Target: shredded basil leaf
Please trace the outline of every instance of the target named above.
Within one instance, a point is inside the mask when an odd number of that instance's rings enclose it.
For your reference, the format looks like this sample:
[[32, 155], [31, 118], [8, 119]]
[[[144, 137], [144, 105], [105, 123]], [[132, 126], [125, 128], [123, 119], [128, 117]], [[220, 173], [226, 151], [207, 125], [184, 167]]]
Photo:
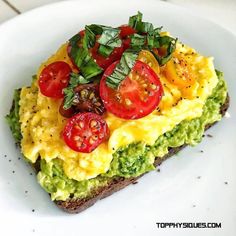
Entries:
[[136, 29], [137, 29], [138, 25], [142, 22], [142, 16], [143, 16], [141, 12], [138, 11], [138, 14], [130, 17], [129, 20], [129, 21], [128, 25], [133, 28]]
[[69, 40], [70, 44], [72, 47], [77, 46], [78, 41], [82, 38], [79, 36], [81, 35], [77, 34], [75, 35], [70, 39]]
[[98, 53], [103, 56], [106, 57], [107, 57], [111, 54], [114, 49], [114, 48], [108, 46], [100, 45], [98, 49]]
[[119, 85], [126, 77], [130, 72], [133, 67], [138, 56], [138, 50], [126, 50], [123, 54], [120, 61], [116, 66], [112, 74], [107, 77], [106, 82], [107, 86], [111, 88], [116, 89]]
[[102, 45], [112, 47], [120, 47], [122, 43], [121, 39], [119, 37], [120, 30], [115, 28], [107, 27], [103, 27], [103, 31], [97, 42], [101, 44]]
[[177, 38], [175, 39], [171, 37], [167, 36], [163, 36], [159, 38], [159, 47], [165, 47], [166, 49], [166, 55], [162, 56], [162, 57], [158, 55], [152, 51], [153, 54], [158, 62], [160, 66], [162, 66], [168, 62], [171, 58], [172, 57], [172, 53], [175, 51], [177, 40]]
[[82, 75], [78, 74], [72, 72], [70, 75], [70, 79], [68, 87], [63, 90], [64, 95], [65, 95], [63, 108], [65, 109], [69, 109], [73, 104], [74, 96], [75, 98], [74, 88], [75, 88], [80, 84], [86, 84], [90, 82], [91, 82], [91, 80], [84, 78]]
[[85, 34], [84, 39], [85, 47], [90, 48], [94, 47], [96, 40], [96, 36], [92, 30], [91, 30], [89, 26], [85, 26]]
[[103, 27], [104, 28], [107, 26], [95, 24], [91, 24], [91, 25], [86, 26], [89, 27], [90, 30], [96, 35], [101, 35], [103, 31]]
[[134, 34], [130, 36], [131, 41], [130, 46], [133, 48], [137, 48], [135, 47], [141, 48], [145, 45], [146, 41], [146, 36], [137, 34]]
[[147, 35], [147, 44], [149, 48], [158, 48], [160, 47], [159, 40], [160, 34], [162, 27], [158, 27], [160, 28], [157, 28], [153, 30], [148, 32]]
[[138, 14], [130, 17], [129, 20], [129, 26], [130, 26], [136, 30], [138, 34], [139, 33], [147, 33], [151, 31], [153, 31], [154, 27], [153, 29], [153, 24], [149, 22], [143, 22], [142, 20], [142, 16], [143, 16], [141, 12], [138, 12]]
[[[102, 56], [107, 57], [111, 54], [115, 47], [120, 47], [122, 44], [122, 42], [119, 36], [120, 32], [120, 29], [101, 25], [91, 24], [93, 25], [86, 26], [87, 31], [85, 31], [86, 41], [85, 45], [88, 45], [89, 48], [94, 46], [94, 45], [96, 41], [96, 35], [100, 35], [99, 39], [97, 41], [100, 45], [98, 51]], [[90, 45], [89, 42], [92, 41], [92, 42]]]
[[85, 60], [81, 66], [80, 67], [80, 73], [87, 79], [89, 79], [96, 76], [96, 75], [100, 75], [98, 74], [102, 73], [103, 69], [97, 65], [93, 58], [89, 55], [87, 56], [88, 60]]
[[100, 67], [99, 67], [91, 56], [88, 50], [87, 46], [87, 41], [86, 37], [84, 37], [83, 42], [83, 48], [82, 46], [78, 46], [78, 43], [74, 44], [76, 43], [73, 44], [70, 52], [70, 56], [71, 56], [74, 62], [80, 70], [80, 72], [84, 78], [88, 79], [101, 73], [104, 70]]

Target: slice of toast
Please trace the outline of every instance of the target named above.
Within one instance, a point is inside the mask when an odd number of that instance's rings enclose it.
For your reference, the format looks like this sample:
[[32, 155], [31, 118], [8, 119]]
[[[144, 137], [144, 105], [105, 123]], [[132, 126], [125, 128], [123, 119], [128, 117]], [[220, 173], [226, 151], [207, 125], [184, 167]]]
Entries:
[[[130, 184], [135, 183], [137, 179], [141, 177], [143, 175], [133, 178], [126, 178], [120, 177], [114, 178], [109, 182], [107, 186], [98, 188], [97, 190], [93, 192], [92, 196], [82, 199], [71, 199], [64, 201], [55, 201], [56, 205], [67, 212], [72, 213], [78, 213], [86, 209], [94, 204], [99, 200], [104, 198], [122, 189]], [[161, 158], [156, 157], [155, 161], [155, 166], [156, 166], [160, 165], [163, 161], [177, 153], [187, 145], [182, 145], [182, 146], [174, 148], [170, 148], [168, 154]], [[229, 97], [227, 94], [227, 98], [224, 104], [222, 104], [220, 111], [221, 115], [224, 116], [229, 106]], [[205, 128], [205, 130], [209, 129], [214, 123], [212, 124], [208, 124]]]

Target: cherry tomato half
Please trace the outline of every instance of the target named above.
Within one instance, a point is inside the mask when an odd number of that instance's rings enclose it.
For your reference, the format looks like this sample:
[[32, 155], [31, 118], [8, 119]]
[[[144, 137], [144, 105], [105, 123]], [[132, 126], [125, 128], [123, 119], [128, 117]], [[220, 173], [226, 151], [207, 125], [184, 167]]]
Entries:
[[63, 98], [63, 89], [67, 87], [69, 82], [71, 70], [70, 66], [65, 62], [61, 61], [57, 61], [55, 62], [50, 64], [43, 69], [39, 77], [39, 81], [38, 82], [40, 90], [40, 92], [44, 95], [48, 97], [55, 98]]
[[181, 88], [183, 88], [191, 86], [194, 84], [196, 79], [191, 67], [190, 67], [189, 63], [185, 60], [185, 58], [178, 56], [180, 57], [174, 57], [169, 61], [167, 63], [164, 72], [168, 80], [172, 83]]
[[163, 89], [161, 83], [157, 74], [146, 64], [142, 62], [137, 60], [129, 75], [121, 82], [117, 89], [113, 89], [107, 86], [106, 82], [106, 78], [112, 73], [115, 67], [118, 62], [114, 63], [107, 68], [100, 83], [100, 95], [103, 101], [105, 107], [108, 111], [121, 118], [126, 119], [137, 119], [145, 116], [151, 113], [158, 105], [160, 101], [163, 94]]
[[115, 61], [120, 60], [121, 57], [124, 50], [123, 46], [114, 48], [114, 49], [111, 54], [107, 57], [105, 57], [99, 54], [98, 49], [100, 45], [99, 43], [96, 43], [94, 47], [90, 49], [91, 54], [95, 61], [99, 66], [105, 70], [107, 67]]
[[144, 63], [149, 65], [157, 75], [160, 73], [160, 67], [157, 61], [151, 52], [146, 50], [141, 50], [138, 56], [137, 60], [144, 62]]
[[92, 112], [101, 115], [105, 112], [105, 109], [100, 97], [99, 92], [99, 85], [94, 83], [89, 83], [91, 84], [81, 84], [77, 86], [74, 90], [75, 97], [74, 95], [74, 97], [72, 106], [68, 109], [63, 109], [64, 101], [62, 103], [59, 110], [60, 114], [65, 117], [69, 118], [78, 113], [85, 112]]
[[136, 30], [131, 27], [127, 25], [122, 25], [118, 28], [121, 30], [120, 33], [120, 37], [123, 38], [124, 38], [137, 32], [136, 31]]
[[100, 116], [94, 113], [93, 113], [87, 112], [89, 113], [80, 113], [75, 115], [68, 120], [66, 125], [64, 128], [63, 133], [63, 137], [66, 144], [72, 149], [77, 152], [90, 153], [104, 141], [108, 138], [109, 134], [109, 129], [105, 120]]

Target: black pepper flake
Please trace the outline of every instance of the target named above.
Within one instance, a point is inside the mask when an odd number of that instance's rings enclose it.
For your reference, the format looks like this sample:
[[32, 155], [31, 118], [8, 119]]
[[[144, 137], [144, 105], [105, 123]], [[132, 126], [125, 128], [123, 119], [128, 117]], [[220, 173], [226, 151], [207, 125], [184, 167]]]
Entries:
[[160, 168], [157, 168], [157, 172], [160, 172]]
[[207, 137], [212, 138], [213, 136], [211, 134], [207, 134]]
[[32, 212], [35, 212], [35, 209], [32, 209]]
[[13, 169], [12, 173], [14, 174], [15, 172]]
[[226, 181], [223, 183], [226, 185], [228, 185], [228, 182]]
[[8, 161], [11, 162], [11, 159]]
[[204, 133], [202, 137], [205, 137], [205, 135]]
[[202, 176], [197, 176], [197, 179], [200, 179], [201, 177]]
[[201, 150], [199, 151], [202, 153], [205, 151]]
[[26, 190], [25, 193], [26, 194], [29, 192]]
[[18, 161], [19, 160], [22, 158], [18, 157]]
[[31, 172], [30, 175], [33, 175]]
[[197, 205], [192, 205], [193, 208], [197, 207], [195, 206]]
[[135, 184], [134, 185], [138, 183], [138, 181], [135, 181], [131, 184]]
[[6, 153], [4, 156], [5, 157], [7, 157]]

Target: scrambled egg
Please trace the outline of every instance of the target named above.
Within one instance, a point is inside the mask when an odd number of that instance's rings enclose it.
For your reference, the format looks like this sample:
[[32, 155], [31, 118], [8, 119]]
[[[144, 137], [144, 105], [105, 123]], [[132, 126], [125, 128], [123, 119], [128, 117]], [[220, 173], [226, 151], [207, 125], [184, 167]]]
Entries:
[[[213, 59], [204, 57], [196, 53], [193, 49], [178, 43], [175, 53], [185, 57], [186, 61], [191, 64], [191, 68], [196, 80], [191, 89], [189, 98], [185, 96], [186, 90], [178, 87], [165, 78], [165, 74], [161, 70], [160, 77], [164, 90], [164, 94], [158, 109], [147, 116], [137, 120], [123, 120], [109, 113], [104, 115], [110, 130], [110, 136], [109, 140], [103, 143], [90, 153], [79, 153], [72, 150], [65, 144], [61, 136], [62, 131], [66, 122], [66, 118], [62, 117], [58, 111], [61, 101], [48, 98], [42, 95], [37, 88], [37, 81], [33, 83], [31, 87], [24, 87], [21, 92], [20, 107], [20, 115], [21, 129], [23, 137], [21, 143], [22, 151], [25, 157], [34, 163], [39, 156], [47, 161], [57, 158], [63, 159], [63, 166], [65, 173], [68, 177], [79, 181], [92, 178], [108, 170], [112, 159], [112, 155], [119, 147], [127, 145], [134, 142], [142, 141], [151, 146], [159, 136], [166, 132], [171, 130], [183, 120], [189, 120], [201, 116], [203, 107], [207, 97], [211, 94], [218, 81], [214, 68]], [[73, 67], [66, 51], [67, 45], [65, 44], [38, 69], [38, 78], [44, 66], [58, 60], [67, 62]]]

